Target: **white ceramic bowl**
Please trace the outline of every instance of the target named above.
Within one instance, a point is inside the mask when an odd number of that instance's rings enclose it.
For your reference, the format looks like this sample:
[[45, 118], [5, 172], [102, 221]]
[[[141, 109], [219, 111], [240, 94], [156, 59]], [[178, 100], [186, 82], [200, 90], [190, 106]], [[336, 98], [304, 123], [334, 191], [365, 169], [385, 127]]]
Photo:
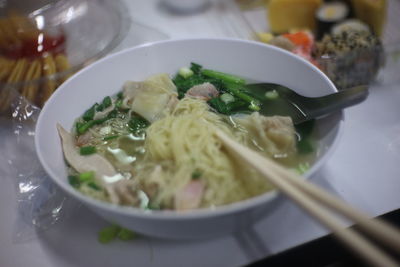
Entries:
[[[134, 208], [117, 206], [95, 200], [80, 193], [70, 186], [67, 180], [67, 173], [59, 138], [56, 129], [56, 123], [60, 123], [65, 129], [71, 129], [75, 118], [79, 117], [89, 107], [95, 102], [99, 102], [104, 96], [114, 94], [119, 91], [126, 80], [142, 80], [153, 74], [164, 72], [174, 74], [181, 66], [187, 66], [192, 62], [196, 62], [208, 68], [235, 74], [256, 81], [272, 82], [287, 86], [307, 96], [319, 96], [335, 92], [335, 87], [325, 75], [311, 64], [281, 49], [250, 41], [227, 39], [185, 39], [158, 42], [132, 48], [107, 57], [82, 70], [60, 87], [48, 101], [42, 111], [37, 122], [35, 142], [38, 156], [44, 168], [55, 183], [72, 196], [106, 219], [147, 235], [168, 238], [208, 238], [240, 230], [253, 223], [273, 208], [275, 192], [270, 192], [251, 199], [214, 209], [205, 209], [182, 213], [167, 211], [148, 212]], [[326, 160], [337, 142], [343, 120], [343, 114], [340, 112], [319, 121], [316, 125], [316, 133], [320, 142], [318, 159], [307, 175], [313, 174]]]

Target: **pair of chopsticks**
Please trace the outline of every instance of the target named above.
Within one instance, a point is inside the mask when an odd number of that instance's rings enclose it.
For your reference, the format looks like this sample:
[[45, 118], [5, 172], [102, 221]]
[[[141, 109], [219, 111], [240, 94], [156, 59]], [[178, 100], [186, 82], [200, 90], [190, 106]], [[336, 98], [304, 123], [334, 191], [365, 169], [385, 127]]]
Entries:
[[370, 242], [363, 236], [359, 233], [349, 228], [345, 227], [338, 217], [330, 212], [334, 211], [342, 217], [346, 217], [358, 225], [359, 229], [369, 236], [374, 238], [394, 251], [400, 253], [400, 233], [397, 229], [381, 220], [377, 219], [372, 219], [362, 212], [348, 205], [348, 204], [304, 179], [299, 175], [282, 167], [273, 161], [260, 155], [256, 152], [238, 143], [219, 130], [216, 130], [216, 135], [223, 143], [225, 147], [233, 152], [268, 179], [270, 183], [295, 202], [306, 211], [317, 219], [323, 225], [332, 231], [335, 236], [355, 252], [359, 254], [365, 261], [372, 265], [379, 266], [399, 266], [399, 264], [382, 250]]

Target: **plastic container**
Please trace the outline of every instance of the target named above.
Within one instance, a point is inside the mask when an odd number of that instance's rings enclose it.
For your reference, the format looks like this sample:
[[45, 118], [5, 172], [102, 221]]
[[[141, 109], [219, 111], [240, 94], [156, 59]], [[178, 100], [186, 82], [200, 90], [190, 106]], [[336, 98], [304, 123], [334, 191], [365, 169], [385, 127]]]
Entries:
[[131, 21], [127, 13], [127, 9], [118, 1], [90, 0], [60, 0], [56, 1], [46, 0], [32, 1], [15, 0], [6, 2], [0, 14], [0, 114], [9, 112], [13, 99], [12, 91], [16, 91], [33, 104], [41, 107], [60, 84], [78, 70], [105, 55], [120, 44], [129, 29]]

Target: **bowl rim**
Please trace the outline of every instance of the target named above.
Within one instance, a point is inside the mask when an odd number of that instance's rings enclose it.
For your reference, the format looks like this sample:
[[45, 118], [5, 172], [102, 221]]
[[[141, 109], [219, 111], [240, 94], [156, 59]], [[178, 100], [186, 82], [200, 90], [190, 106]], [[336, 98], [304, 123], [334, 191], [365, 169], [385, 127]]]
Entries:
[[[163, 45], [167, 43], [200, 41], [207, 42], [234, 42], [263, 47], [284, 53], [295, 59], [303, 62], [321, 75], [334, 91], [338, 91], [336, 87], [324, 73], [311, 63], [304, 59], [295, 55], [288, 51], [274, 46], [250, 40], [246, 40], [235, 38], [183, 38], [163, 40], [151, 42], [128, 48], [122, 50], [107, 56], [92, 64], [80, 70], [60, 86], [48, 100], [39, 115], [35, 130], [35, 150], [41, 164], [52, 181], [56, 183], [65, 192], [81, 201], [83, 204], [112, 213], [121, 215], [139, 217], [143, 219], [174, 220], [189, 220], [223, 216], [242, 211], [269, 203], [280, 194], [277, 190], [272, 190], [257, 196], [237, 202], [232, 203], [211, 208], [204, 208], [180, 212], [172, 210], [145, 210], [133, 207], [122, 206], [95, 199], [85, 195], [78, 191], [68, 184], [59, 179], [53, 178], [59, 176], [52, 172], [43, 155], [40, 148], [41, 125], [45, 123], [43, 118], [43, 114], [47, 113], [50, 104], [64, 88], [68, 86], [69, 82], [90, 69], [122, 54], [128, 53], [148, 47]], [[336, 112], [339, 116], [336, 134], [332, 144], [327, 151], [310, 169], [304, 176], [308, 178], [315, 174], [332, 154], [336, 148], [343, 133], [344, 115], [343, 111]]]

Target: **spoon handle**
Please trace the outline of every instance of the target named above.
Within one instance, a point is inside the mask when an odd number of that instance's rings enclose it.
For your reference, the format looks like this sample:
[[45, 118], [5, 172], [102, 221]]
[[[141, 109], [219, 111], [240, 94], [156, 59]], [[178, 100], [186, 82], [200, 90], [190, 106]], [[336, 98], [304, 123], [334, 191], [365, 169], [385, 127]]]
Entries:
[[313, 118], [320, 117], [331, 113], [336, 111], [359, 103], [365, 100], [369, 94], [368, 87], [364, 85], [358, 86], [347, 89], [325, 96], [309, 99], [306, 100], [307, 115]]

